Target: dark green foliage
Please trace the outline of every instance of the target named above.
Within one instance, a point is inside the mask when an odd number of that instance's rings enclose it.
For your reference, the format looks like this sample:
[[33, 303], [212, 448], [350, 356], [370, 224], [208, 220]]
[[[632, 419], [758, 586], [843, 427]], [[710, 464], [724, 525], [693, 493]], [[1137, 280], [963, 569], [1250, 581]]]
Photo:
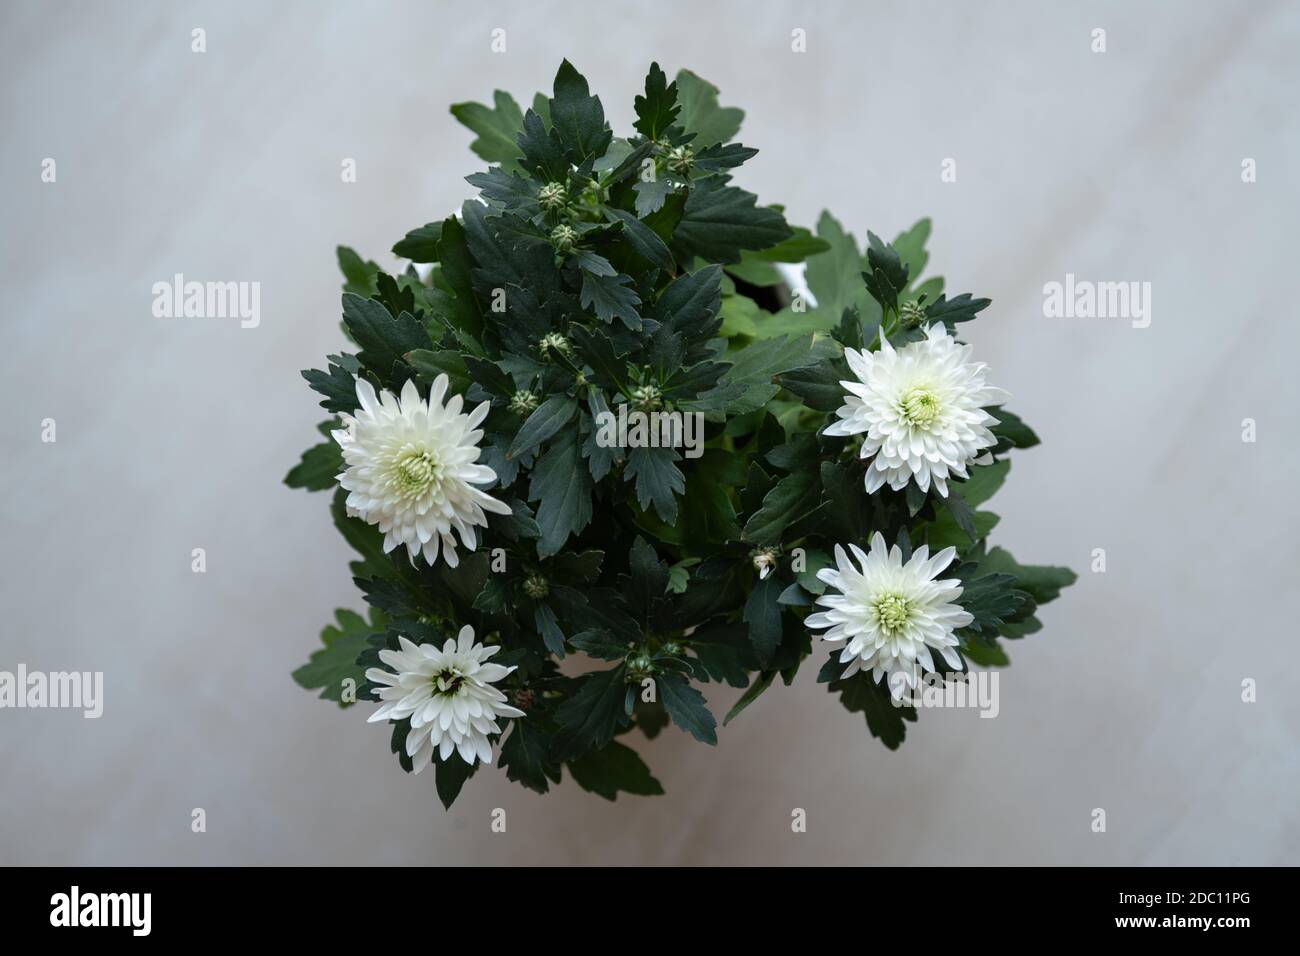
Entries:
[[[814, 647], [804, 619], [827, 588], [816, 573], [831, 564], [835, 545], [866, 545], [875, 531], [904, 548], [952, 546], [972, 623], [958, 633], [964, 658], [983, 667], [1007, 663], [998, 640], [1021, 637], [1042, 627], [1035, 612], [1075, 578], [1066, 568], [1024, 566], [986, 540], [998, 516], [980, 509], [1007, 477], [1006, 451], [1037, 445], [1038, 437], [1016, 415], [997, 408], [995, 464], [978, 466], [944, 498], [912, 487], [866, 494], [856, 443], [823, 434], [845, 397], [846, 348], [874, 350], [885, 336], [898, 348], [920, 335], [920, 319], [952, 327], [975, 318], [990, 303], [965, 293], [947, 298], [940, 278], [924, 278], [930, 222], [923, 219], [888, 243], [869, 232], [865, 248], [827, 213], [813, 230], [793, 226], [730, 178], [757, 150], [734, 141], [743, 115], [694, 73], [669, 76], [654, 64], [634, 102], [634, 132], [617, 137], [585, 78], [565, 60], [547, 97], [539, 93], [526, 109], [498, 90], [491, 105], [458, 103], [451, 112], [476, 134], [470, 148], [491, 166], [466, 178], [479, 193], [454, 216], [415, 227], [392, 250], [433, 270], [392, 275], [346, 247], [338, 249], [348, 349], [303, 374], [331, 416], [355, 412], [357, 381], [395, 392], [412, 379], [424, 396], [442, 374], [468, 408], [487, 401], [479, 459], [497, 475], [489, 492], [511, 510], [490, 518], [456, 568], [410, 563], [403, 548], [386, 554], [377, 528], [349, 515], [344, 490], [333, 496], [333, 521], [357, 555], [350, 568], [371, 610], [369, 620], [343, 610], [294, 679], [330, 700], [375, 699], [364, 675], [402, 637], [439, 644], [471, 624], [479, 641], [502, 647], [495, 660], [517, 668], [497, 685], [527, 716], [501, 721], [498, 761], [509, 779], [542, 794], [569, 774], [579, 787], [607, 798], [663, 792], [624, 734], [656, 735], [670, 725], [709, 745], [718, 741], [711, 683], [745, 689], [726, 717], [735, 719], [781, 679], [788, 684]], [[819, 677], [890, 749], [899, 745], [916, 711], [892, 705], [888, 688], [864, 672], [845, 678], [835, 655]], [[628, 410], [698, 413], [702, 424], [697, 448], [610, 445], [601, 429]], [[292, 487], [323, 491], [343, 469], [332, 419], [285, 480]], [[432, 768], [440, 800], [449, 806], [475, 770], [454, 754]], [[775, 264], [800, 262], [816, 304], [791, 298]], [[407, 770], [405, 721], [394, 724], [393, 751]], [[575, 655], [586, 665], [561, 672], [557, 662]]]

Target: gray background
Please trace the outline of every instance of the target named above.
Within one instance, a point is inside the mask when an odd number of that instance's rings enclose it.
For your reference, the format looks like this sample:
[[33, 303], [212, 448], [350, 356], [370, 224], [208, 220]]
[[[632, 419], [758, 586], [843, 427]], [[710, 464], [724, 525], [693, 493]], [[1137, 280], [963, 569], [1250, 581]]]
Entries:
[[[0, 18], [4, 327], [0, 668], [104, 670], [107, 709], [97, 722], [66, 711], [0, 711], [0, 863], [1297, 863], [1297, 604], [1295, 230], [1299, 13], [1295, 3], [658, 3], [329, 4], [5, 3]], [[925, 712], [900, 753], [889, 753], [805, 671], [791, 688], [774, 688], [707, 749], [672, 729], [640, 747], [669, 795], [608, 803], [567, 783], [543, 798], [482, 772], [449, 814], [438, 807], [431, 777], [406, 778], [388, 752], [386, 731], [301, 691], [289, 678], [336, 607], [361, 607], [325, 499], [280, 485], [322, 415], [297, 373], [341, 346], [333, 246], [342, 241], [390, 266], [393, 240], [460, 204], [477, 161], [447, 104], [545, 88], [563, 55], [584, 71], [622, 131], [649, 61], [697, 70], [747, 113], [742, 140], [763, 149], [740, 179], [805, 225], [827, 204], [861, 238], [868, 228], [890, 237], [924, 214], [935, 218], [931, 269], [995, 302], [969, 336], [1045, 443], [1015, 459], [995, 537], [1024, 560], [1074, 565], [1081, 580], [1043, 614], [1046, 630], [1012, 647], [996, 721], [969, 712]], [[1042, 286], [1069, 271], [1083, 278], [1153, 282], [1153, 324], [1042, 317]], [[173, 276], [261, 282], [263, 323], [152, 318], [150, 287]], [[190, 573], [191, 548], [207, 548], [208, 573]], [[489, 831], [491, 808], [508, 810], [508, 833]], [[1108, 53], [1090, 52], [1091, 28], [1108, 30]], [[507, 54], [489, 51], [491, 28], [507, 29]], [[1258, 183], [1240, 182], [1242, 157], [1258, 160]], [[58, 160], [57, 184], [39, 181], [44, 156]], [[207, 29], [207, 54], [189, 52], [194, 26]], [[342, 158], [357, 159], [359, 182], [340, 182]], [[807, 809], [808, 833], [790, 832], [793, 807]], [[40, 443], [43, 418], [57, 419], [58, 443]], [[940, 182], [942, 158], [958, 160], [958, 182]], [[1107, 549], [1107, 573], [1089, 572], [1092, 549]], [[794, 27], [807, 30], [808, 53], [789, 52]], [[1240, 701], [1242, 679], [1258, 680], [1258, 703]], [[1090, 832], [1094, 807], [1108, 811], [1108, 833]], [[190, 832], [193, 807], [207, 810], [207, 833]], [[1258, 420], [1258, 442], [1241, 442], [1244, 417]], [[708, 690], [719, 713], [737, 692]]]

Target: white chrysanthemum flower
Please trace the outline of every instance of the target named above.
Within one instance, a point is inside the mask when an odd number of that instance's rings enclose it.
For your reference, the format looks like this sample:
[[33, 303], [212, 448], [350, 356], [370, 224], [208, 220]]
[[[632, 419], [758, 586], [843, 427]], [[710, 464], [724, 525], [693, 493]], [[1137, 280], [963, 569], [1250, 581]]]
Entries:
[[968, 478], [967, 464], [992, 461], [984, 450], [997, 443], [988, 426], [998, 422], [983, 408], [1004, 403], [1010, 394], [985, 382], [985, 364], [968, 362], [972, 346], [959, 344], [940, 323], [931, 324], [924, 338], [896, 350], [883, 337], [878, 353], [845, 349], [846, 360], [858, 380], [840, 382], [850, 392], [837, 412], [839, 419], [825, 429], [825, 434], [843, 436], [865, 433], [860, 455], [864, 459], [875, 456], [865, 475], [865, 488], [870, 494], [887, 482], [892, 489], [901, 490], [913, 477], [923, 492], [933, 484], [940, 495], [947, 496], [947, 479], [952, 475]]
[[473, 486], [493, 483], [497, 476], [490, 467], [476, 463], [483, 432], [477, 428], [489, 411], [488, 401], [464, 414], [462, 395], [454, 395], [443, 405], [449, 378], [444, 374], [435, 379], [428, 403], [421, 399], [415, 381], [407, 380], [399, 399], [386, 389], [377, 396], [369, 382], [359, 378], [355, 389], [361, 406], [355, 415], [342, 414], [343, 428], [331, 433], [341, 448], [346, 469], [337, 479], [348, 492], [347, 512], [377, 526], [384, 535], [384, 552], [406, 545], [412, 562], [420, 553], [433, 566], [441, 550], [448, 566], [457, 567], [455, 530], [463, 547], [473, 552], [477, 544], [475, 526], [487, 526], [485, 511], [508, 514], [511, 508]]
[[842, 672], [844, 677], [869, 669], [877, 683], [885, 676], [895, 699], [903, 696], [904, 686], [916, 690], [921, 671], [936, 671], [931, 649], [938, 651], [951, 669], [960, 670], [963, 662], [955, 650], [960, 641], [952, 632], [973, 622], [973, 616], [953, 602], [964, 590], [958, 579], [934, 580], [954, 558], [956, 549], [949, 547], [930, 558], [927, 545], [917, 549], [905, 565], [898, 545], [887, 550], [883, 536], [878, 531], [872, 538], [870, 554], [852, 544], [848, 545], [859, 565], [855, 565], [840, 545], [835, 546], [836, 567], [819, 570], [817, 578], [842, 593], [818, 596], [816, 603], [828, 609], [808, 615], [804, 622], [810, 629], [830, 628], [819, 636], [833, 643], [847, 641], [839, 660], [850, 665]]
[[365, 678], [381, 686], [377, 692], [383, 703], [367, 720], [371, 721], [411, 719], [411, 729], [406, 737], [405, 752], [412, 760], [416, 774], [429, 764], [436, 749], [444, 762], [455, 751], [471, 766], [479, 759], [491, 764], [493, 757], [489, 735], [502, 732], [496, 717], [525, 717], [524, 712], [506, 703], [506, 696], [492, 685], [517, 669], [487, 662], [501, 647], [475, 643], [473, 627], [462, 627], [456, 640], [448, 639], [441, 649], [431, 644], [418, 645], [399, 635], [400, 650], [385, 649], [378, 652], [381, 661], [393, 669], [369, 668]]

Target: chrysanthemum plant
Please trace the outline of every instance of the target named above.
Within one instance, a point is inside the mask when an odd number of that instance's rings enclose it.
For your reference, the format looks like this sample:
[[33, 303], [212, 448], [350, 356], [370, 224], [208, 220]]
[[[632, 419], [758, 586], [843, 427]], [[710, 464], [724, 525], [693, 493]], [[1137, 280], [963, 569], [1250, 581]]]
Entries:
[[[391, 723], [391, 748], [408, 772], [434, 765], [438, 794], [449, 807], [469, 776], [495, 756], [509, 779], [543, 793], [567, 770], [579, 786], [607, 797], [663, 791], [624, 735], [657, 736], [669, 723], [707, 745], [717, 743], [710, 684], [746, 689], [722, 721], [732, 721], [780, 679], [787, 685], [820, 645], [818, 678], [890, 749], [899, 746], [923, 686], [1008, 662], [1001, 642], [1039, 630], [1035, 611], [1075, 578], [1066, 568], [1022, 565], [986, 539], [999, 518], [982, 507], [1008, 475], [1007, 453], [1038, 442], [956, 335], [990, 300], [944, 293], [942, 278], [921, 279], [930, 224], [924, 219], [888, 244], [869, 233], [865, 253], [828, 213], [811, 233], [731, 182], [733, 171], [757, 152], [734, 141], [743, 113], [719, 105], [715, 88], [686, 70], [672, 82], [652, 64], [629, 138], [615, 137], [585, 79], [565, 61], [549, 98], [539, 94], [525, 113], [508, 94], [452, 107], [490, 167], [467, 178], [480, 193], [453, 216], [412, 230], [392, 250], [411, 264], [394, 276], [341, 247], [343, 329], [352, 346], [304, 375], [332, 417], [286, 483], [333, 493], [333, 522], [360, 557], [351, 566], [369, 616], [342, 609], [296, 681], [334, 702], [379, 701], [370, 719]], [[664, 442], [604, 426], [634, 413], [680, 423]], [[779, 267], [804, 261], [807, 290]], [[703, 426], [691, 448], [682, 443], [692, 419]]]

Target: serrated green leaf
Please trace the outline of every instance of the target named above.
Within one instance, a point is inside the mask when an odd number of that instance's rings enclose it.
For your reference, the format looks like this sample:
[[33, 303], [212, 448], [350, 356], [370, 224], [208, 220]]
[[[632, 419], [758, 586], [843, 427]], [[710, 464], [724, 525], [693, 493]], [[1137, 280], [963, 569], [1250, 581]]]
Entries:
[[637, 309], [641, 301], [632, 285], [632, 279], [625, 275], [604, 276], [584, 271], [580, 297], [580, 303], [584, 309], [594, 309], [599, 319], [610, 324], [617, 317], [630, 329], [637, 330], [641, 328], [641, 319]]
[[682, 217], [674, 231], [672, 244], [686, 257], [697, 256], [707, 261], [723, 263], [739, 263], [742, 250], [760, 250], [776, 245], [793, 234], [781, 213], [773, 209], [757, 206], [755, 194], [710, 179], [693, 187], [687, 197]]
[[[381, 612], [372, 608], [370, 612], [370, 621], [353, 611], [341, 609], [335, 611], [335, 624], [327, 625], [319, 636], [324, 647], [311, 654], [308, 662], [293, 672], [293, 680], [306, 689], [322, 689], [319, 698], [334, 701], [345, 707], [356, 701], [355, 693], [365, 682], [365, 666], [357, 663], [357, 659], [369, 646], [368, 639], [370, 635], [383, 630], [384, 618]], [[353, 695], [347, 702], [343, 699], [345, 689], [350, 689]]]
[[716, 720], [708, 709], [704, 696], [683, 677], [675, 674], [663, 673], [657, 679], [659, 697], [673, 723], [701, 742], [716, 746]]
[[591, 95], [586, 80], [566, 59], [562, 62], [554, 81], [553, 95], [550, 101], [550, 121], [572, 164], [579, 165], [589, 159], [594, 161], [603, 155], [613, 135], [606, 127], [603, 109], [598, 98]]
[[293, 488], [303, 488], [310, 491], [326, 490], [334, 486], [337, 476], [344, 468], [341, 450], [337, 443], [331, 440], [316, 445], [304, 452], [298, 465], [289, 471], [284, 480], [285, 484]]
[[592, 512], [591, 494], [592, 482], [573, 429], [561, 432], [537, 463], [531, 475], [528, 500], [539, 502], [535, 519], [542, 532], [537, 545], [539, 555], [546, 556], [557, 553], [564, 545], [570, 534], [580, 533], [591, 520]]
[[697, 150], [731, 140], [739, 131], [745, 113], [737, 108], [719, 106], [717, 87], [688, 70], [680, 70], [676, 76], [677, 100], [680, 105], [678, 124], [688, 132], [696, 135], [690, 144]]
[[629, 452], [624, 476], [626, 481], [635, 479], [635, 490], [638, 502], [643, 510], [652, 505], [661, 519], [670, 525], [676, 524], [678, 509], [676, 496], [685, 491], [685, 478], [676, 463], [679, 459], [678, 453], [670, 448], [636, 447]]
[[577, 412], [577, 401], [566, 394], [557, 394], [550, 397], [533, 411], [521, 427], [507, 453], [507, 458], [515, 458], [531, 452], [544, 442], [551, 438], [569, 423]]
[[490, 163], [499, 163], [508, 167], [512, 167], [521, 154], [516, 139], [523, 125], [523, 115], [517, 103], [509, 93], [498, 90], [493, 93], [494, 107], [475, 102], [458, 103], [451, 106], [450, 111], [457, 120], [477, 135], [470, 147], [480, 157]]
[[635, 96], [634, 109], [638, 118], [634, 126], [641, 134], [651, 140], [657, 139], [675, 122], [681, 108], [677, 105], [677, 82], [668, 83], [666, 76], [657, 63], [651, 63], [645, 82], [645, 94]]
[[664, 792], [661, 784], [651, 774], [648, 768], [636, 752], [616, 741], [612, 741], [598, 750], [593, 750], [569, 763], [569, 769], [574, 779], [582, 788], [612, 801], [616, 799], [618, 793], [623, 792], [635, 795], [658, 795]]

